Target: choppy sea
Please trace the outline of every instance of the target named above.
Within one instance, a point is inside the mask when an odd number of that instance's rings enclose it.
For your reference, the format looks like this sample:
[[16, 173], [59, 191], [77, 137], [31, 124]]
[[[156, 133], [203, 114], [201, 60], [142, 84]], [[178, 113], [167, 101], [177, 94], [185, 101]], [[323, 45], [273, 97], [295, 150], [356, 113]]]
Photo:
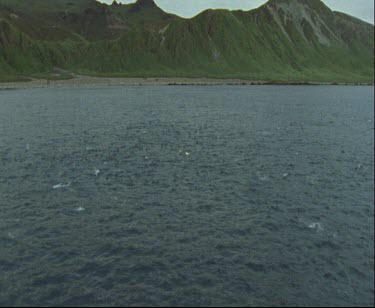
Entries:
[[374, 106], [373, 87], [329, 86], [135, 86], [123, 87], [87, 87], [0, 91], [0, 306], [7, 306], [143, 306], [373, 306], [374, 300]]

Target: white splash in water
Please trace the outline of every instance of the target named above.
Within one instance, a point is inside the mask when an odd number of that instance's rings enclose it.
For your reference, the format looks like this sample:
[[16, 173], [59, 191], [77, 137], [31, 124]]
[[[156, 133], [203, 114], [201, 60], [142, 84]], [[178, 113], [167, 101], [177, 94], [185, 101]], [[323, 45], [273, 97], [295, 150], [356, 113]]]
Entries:
[[324, 229], [322, 225], [323, 224], [317, 223], [313, 222], [315, 223], [310, 223], [308, 226], [309, 228], [317, 230], [319, 232], [325, 231], [324, 230]]
[[100, 170], [96, 168], [95, 167], [94, 172], [95, 176], [98, 176], [100, 172]]
[[258, 172], [256, 173], [259, 180], [263, 182], [268, 181], [269, 179], [269, 177], [267, 175], [260, 172]]
[[82, 212], [85, 211], [85, 208], [83, 207], [79, 207], [74, 211], [78, 212]]
[[67, 188], [68, 187], [72, 184], [70, 182], [66, 184], [61, 183], [53, 186], [53, 189]]
[[185, 152], [186, 157], [187, 156], [190, 156], [190, 153], [189, 152]]
[[283, 178], [286, 178], [289, 174], [288, 173], [284, 173], [283, 176]]

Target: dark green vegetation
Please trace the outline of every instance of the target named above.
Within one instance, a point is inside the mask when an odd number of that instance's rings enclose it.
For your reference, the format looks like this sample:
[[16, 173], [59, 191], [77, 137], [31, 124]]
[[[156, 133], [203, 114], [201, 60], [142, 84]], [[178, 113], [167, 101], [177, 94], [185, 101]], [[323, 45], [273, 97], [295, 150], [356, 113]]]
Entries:
[[0, 0], [0, 81], [19, 79], [25, 76], [60, 76], [52, 73], [55, 67], [81, 74], [103, 76], [153, 76], [237, 78], [276, 81], [373, 82], [374, 70], [374, 26], [342, 13], [332, 12], [321, 0], [271, 0], [260, 8], [249, 11], [207, 10], [189, 20], [163, 12], [152, 0], [138, 0], [135, 4], [123, 5], [115, 3], [108, 5], [92, 0]]

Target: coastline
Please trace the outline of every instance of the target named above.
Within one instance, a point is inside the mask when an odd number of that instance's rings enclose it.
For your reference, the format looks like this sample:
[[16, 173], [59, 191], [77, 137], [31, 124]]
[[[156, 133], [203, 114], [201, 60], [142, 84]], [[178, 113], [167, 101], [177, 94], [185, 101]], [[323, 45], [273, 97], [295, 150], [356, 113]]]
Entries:
[[199, 78], [191, 78], [177, 77], [173, 78], [169, 77], [150, 77], [146, 78], [134, 77], [93, 77], [89, 76], [75, 75], [75, 77], [70, 79], [53, 80], [41, 79], [33, 79], [29, 81], [0, 82], [0, 90], [23, 89], [53, 87], [62, 87], [67, 86], [71, 87], [88, 86], [145, 86], [149, 85], [168, 86], [181, 86], [185, 85], [206, 86], [229, 85], [303, 85], [308, 86], [327, 85], [339, 85], [362, 86], [373, 86], [373, 83], [350, 83], [328, 82], [296, 82], [251, 80], [233, 79]]

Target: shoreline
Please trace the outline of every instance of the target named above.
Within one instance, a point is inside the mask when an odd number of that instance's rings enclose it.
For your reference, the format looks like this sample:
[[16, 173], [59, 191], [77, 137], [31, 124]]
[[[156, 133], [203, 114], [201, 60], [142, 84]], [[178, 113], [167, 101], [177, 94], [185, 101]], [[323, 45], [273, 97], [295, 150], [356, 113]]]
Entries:
[[33, 79], [29, 81], [4, 82], [0, 82], [0, 90], [23, 89], [53, 87], [61, 87], [68, 86], [72, 87], [87, 86], [145, 86], [149, 85], [158, 86], [207, 86], [230, 85], [288, 85], [317, 86], [342, 85], [353, 86], [373, 86], [373, 83], [351, 83], [329, 82], [288, 82], [282, 81], [278, 82], [257, 80], [227, 79], [206, 78], [164, 77], [151, 77], [147, 78], [133, 77], [96, 77], [77, 75], [74, 78], [61, 80]]

